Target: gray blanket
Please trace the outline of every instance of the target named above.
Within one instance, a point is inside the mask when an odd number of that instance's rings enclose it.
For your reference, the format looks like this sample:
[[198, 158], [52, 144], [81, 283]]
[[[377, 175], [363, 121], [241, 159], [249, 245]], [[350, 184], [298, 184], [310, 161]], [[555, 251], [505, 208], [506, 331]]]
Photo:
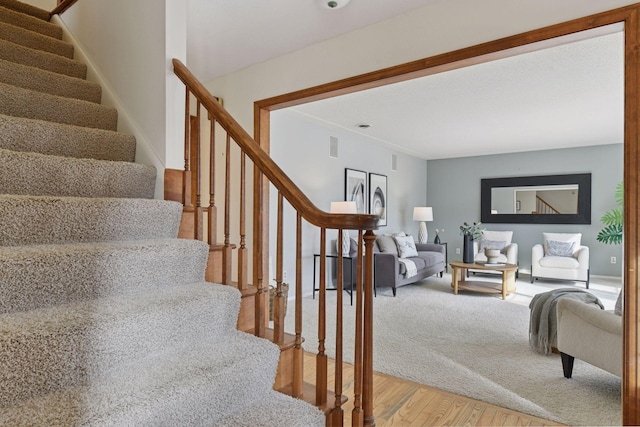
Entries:
[[532, 299], [529, 306], [530, 310], [530, 316], [529, 339], [530, 346], [539, 352], [546, 355], [551, 353], [551, 347], [555, 344], [557, 331], [557, 318], [556, 309], [557, 301], [561, 298], [570, 298], [578, 300], [588, 304], [598, 304], [603, 310], [604, 307], [600, 300], [595, 296], [581, 289], [575, 288], [562, 288], [535, 295]]

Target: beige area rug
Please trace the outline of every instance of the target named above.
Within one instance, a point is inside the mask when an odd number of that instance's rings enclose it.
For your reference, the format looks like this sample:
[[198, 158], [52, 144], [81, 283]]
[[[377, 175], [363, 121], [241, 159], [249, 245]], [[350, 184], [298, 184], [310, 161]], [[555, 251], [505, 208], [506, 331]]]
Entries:
[[[528, 342], [529, 310], [528, 305], [531, 297], [537, 293], [572, 285], [568, 282], [538, 282], [530, 285], [526, 274], [518, 281], [516, 293], [504, 301], [498, 296], [466, 292], [453, 296], [449, 274], [442, 278], [432, 277], [415, 284], [399, 288], [395, 299], [390, 288], [380, 289], [374, 301], [374, 370], [522, 412], [571, 425], [621, 425], [621, 380], [616, 376], [576, 359], [572, 380], [564, 378], [559, 355], [542, 355], [531, 349]], [[317, 301], [308, 296], [303, 299], [305, 350], [317, 353]], [[607, 309], [613, 309], [619, 290], [620, 282], [594, 279], [589, 291], [599, 297]], [[344, 305], [345, 327], [345, 361], [353, 363], [354, 311], [345, 292]], [[335, 354], [335, 312], [336, 292], [327, 292], [327, 354], [332, 358]], [[289, 310], [285, 323], [288, 332], [293, 331], [293, 310]]]

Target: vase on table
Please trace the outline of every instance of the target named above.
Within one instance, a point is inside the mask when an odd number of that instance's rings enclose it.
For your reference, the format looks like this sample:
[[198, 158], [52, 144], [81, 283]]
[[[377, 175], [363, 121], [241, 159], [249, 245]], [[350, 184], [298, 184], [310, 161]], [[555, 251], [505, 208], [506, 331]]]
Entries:
[[468, 264], [474, 263], [474, 240], [472, 236], [468, 236], [464, 235], [463, 238], [463, 262]]

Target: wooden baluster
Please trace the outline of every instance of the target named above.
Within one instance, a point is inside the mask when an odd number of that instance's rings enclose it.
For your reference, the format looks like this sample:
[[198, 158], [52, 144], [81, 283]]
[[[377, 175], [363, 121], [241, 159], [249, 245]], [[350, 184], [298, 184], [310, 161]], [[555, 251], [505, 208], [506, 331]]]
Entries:
[[278, 192], [277, 203], [277, 217], [276, 252], [276, 294], [273, 300], [274, 338], [274, 342], [278, 344], [284, 342], [284, 299], [282, 293], [283, 267], [283, 198], [282, 193]]
[[372, 230], [367, 230], [364, 237], [365, 245], [364, 297], [364, 308], [363, 349], [363, 399], [364, 425], [371, 426], [375, 426], [375, 419], [373, 413], [373, 295], [374, 291], [373, 286], [373, 247], [376, 237]]
[[293, 359], [294, 370], [293, 375], [293, 396], [298, 398], [302, 397], [304, 380], [303, 376], [304, 368], [303, 370], [304, 351], [302, 347], [302, 256], [302, 217], [298, 212], [296, 224], [296, 275], [295, 298], [295, 339]]
[[183, 177], [182, 202], [183, 206], [188, 207], [192, 206], [191, 201], [191, 186], [190, 163], [190, 91], [187, 87], [186, 91], [185, 112], [185, 129], [184, 152], [184, 170]]
[[352, 411], [352, 426], [362, 426], [364, 423], [364, 417], [362, 407], [362, 351], [363, 345], [362, 341], [363, 333], [363, 294], [362, 290], [363, 286], [363, 258], [362, 254], [363, 244], [363, 233], [360, 229], [358, 233], [357, 266], [356, 290], [355, 327], [354, 358], [354, 407]]
[[194, 216], [194, 238], [198, 240], [203, 240], [203, 211], [201, 205], [201, 177], [202, 173], [201, 156], [201, 135], [200, 131], [201, 109], [201, 103], [197, 101], [196, 116], [191, 118], [191, 151], [192, 186], [195, 190], [194, 205], [195, 203]]
[[316, 406], [320, 406], [326, 404], [327, 400], [327, 392], [328, 360], [325, 351], [326, 325], [326, 229], [321, 227], [320, 247], [319, 295], [318, 324], [318, 352], [316, 358]]
[[238, 289], [243, 290], [248, 288], [248, 250], [246, 247], [246, 155], [242, 151], [240, 161], [240, 247], [238, 251]]
[[343, 273], [344, 261], [343, 253], [341, 249], [344, 236], [342, 229], [338, 229], [338, 246], [337, 268], [336, 277], [337, 281], [336, 286], [336, 332], [335, 371], [334, 375], [335, 381], [335, 406], [331, 414], [332, 421], [331, 426], [343, 426], [342, 394], [343, 346], [343, 283], [344, 277]]
[[[265, 337], [266, 327], [266, 320], [268, 311], [268, 289], [266, 289], [264, 282], [264, 255], [261, 250], [253, 250], [254, 270], [254, 276], [256, 283], [257, 290], [255, 304], [255, 335], [259, 337]], [[254, 230], [254, 237], [253, 235], [254, 248], [263, 248], [263, 240], [268, 238], [265, 234], [265, 229], [262, 212], [262, 206], [264, 206], [265, 190], [263, 185], [264, 181], [264, 177], [259, 168], [254, 167]]]
[[232, 248], [230, 242], [230, 219], [231, 197], [230, 193], [231, 185], [230, 179], [231, 157], [231, 137], [227, 132], [226, 139], [225, 176], [225, 185], [224, 220], [224, 238], [223, 261], [222, 283], [226, 285], [231, 285], [232, 253]]
[[215, 126], [216, 120], [212, 118], [210, 112], [208, 116], [210, 123], [210, 148], [209, 171], [209, 197], [208, 220], [208, 243], [213, 246], [217, 241], [217, 209], [215, 203]]

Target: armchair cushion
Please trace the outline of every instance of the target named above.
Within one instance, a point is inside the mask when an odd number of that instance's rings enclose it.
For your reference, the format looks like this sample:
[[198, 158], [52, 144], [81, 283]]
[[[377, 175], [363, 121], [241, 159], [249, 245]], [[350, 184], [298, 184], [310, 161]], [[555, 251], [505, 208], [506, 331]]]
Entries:
[[580, 265], [577, 259], [571, 256], [546, 256], [540, 259], [539, 264], [541, 267], [556, 268], [572, 269], [576, 269], [580, 267]]
[[550, 252], [550, 245], [554, 245], [554, 250], [559, 247], [563, 243], [568, 244], [566, 243], [572, 244], [571, 249], [572, 255], [580, 249], [581, 243], [581, 233], [551, 233], [543, 232], [544, 250], [544, 255], [552, 255]]
[[574, 255], [574, 250], [575, 242], [562, 242], [553, 240], [549, 240], [547, 243], [547, 249], [548, 247], [547, 255], [552, 256], [566, 257], [570, 257]]

